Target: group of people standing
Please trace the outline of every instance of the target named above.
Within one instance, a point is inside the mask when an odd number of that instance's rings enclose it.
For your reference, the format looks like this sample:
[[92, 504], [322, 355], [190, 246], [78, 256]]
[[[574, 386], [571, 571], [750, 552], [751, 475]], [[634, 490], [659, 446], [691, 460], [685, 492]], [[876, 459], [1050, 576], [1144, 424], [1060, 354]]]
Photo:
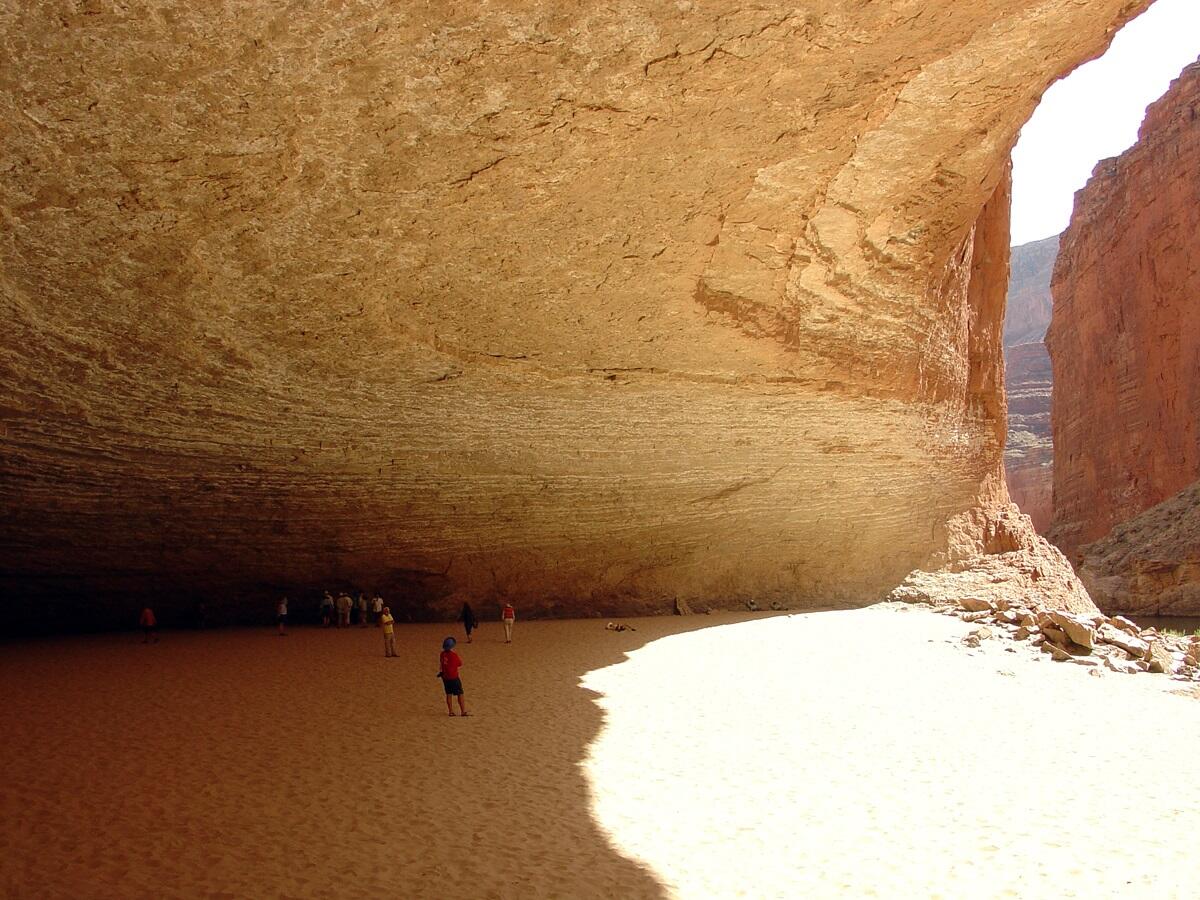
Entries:
[[385, 608], [381, 597], [377, 594], [369, 600], [364, 593], [359, 593], [356, 599], [343, 591], [335, 598], [327, 590], [320, 602], [320, 609], [323, 627], [330, 628], [336, 619], [336, 627], [350, 627], [352, 618], [356, 620], [358, 625], [365, 628], [373, 622], [378, 624]]

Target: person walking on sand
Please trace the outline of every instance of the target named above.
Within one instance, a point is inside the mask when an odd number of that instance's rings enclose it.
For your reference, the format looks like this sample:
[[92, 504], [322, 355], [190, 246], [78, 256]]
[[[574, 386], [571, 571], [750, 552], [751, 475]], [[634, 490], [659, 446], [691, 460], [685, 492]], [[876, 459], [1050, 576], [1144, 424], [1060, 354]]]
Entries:
[[396, 657], [394, 630], [394, 618], [391, 616], [389, 607], [383, 607], [379, 620], [380, 626], [383, 632], [385, 652], [385, 657]]
[[513, 627], [515, 620], [515, 610], [510, 601], [505, 601], [502, 607], [501, 614], [502, 622], [504, 629], [506, 643], [512, 643], [512, 638]]
[[453, 649], [457, 641], [452, 637], [448, 637], [443, 640], [439, 663], [439, 670], [437, 677], [442, 680], [444, 689], [447, 708], [449, 716], [454, 717], [453, 698], [457, 697], [458, 704], [461, 716], [465, 717], [469, 715], [465, 707], [465, 700], [462, 683], [459, 674], [459, 670], [463, 664], [462, 660]]
[[463, 623], [466, 634], [467, 643], [472, 643], [472, 632], [477, 626], [477, 621], [472, 608], [468, 602], [464, 602], [462, 608], [459, 619]]
[[285, 595], [277, 604], [276, 609], [276, 619], [279, 636], [286, 636], [286, 629], [288, 613], [288, 599]]
[[334, 600], [330, 593], [326, 591], [321, 601], [321, 614], [324, 629], [330, 627], [332, 622], [334, 611]]
[[357, 604], [359, 623], [360, 628], [368, 628], [368, 602], [364, 593], [360, 593], [357, 600]]
[[350, 621], [350, 612], [353, 602], [350, 596], [343, 591], [337, 598], [336, 602], [338, 617], [338, 628], [349, 627]]
[[381, 597], [376, 593], [372, 601], [372, 606], [373, 620], [377, 623], [379, 622], [385, 608]]
[[149, 643], [151, 638], [157, 644], [158, 638], [156, 631], [157, 625], [156, 617], [151, 607], [147, 605], [142, 608], [139, 620], [140, 626], [143, 632], [143, 643]]

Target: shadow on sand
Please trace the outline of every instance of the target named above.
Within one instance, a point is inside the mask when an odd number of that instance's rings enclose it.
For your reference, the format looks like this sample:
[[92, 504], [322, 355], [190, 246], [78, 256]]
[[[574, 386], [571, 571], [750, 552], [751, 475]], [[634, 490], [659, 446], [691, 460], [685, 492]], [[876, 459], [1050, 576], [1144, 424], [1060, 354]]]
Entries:
[[486, 623], [473, 644], [460, 644], [471, 719], [448, 718], [435, 672], [438, 644], [454, 628], [444, 624], [399, 627], [400, 659], [386, 660], [375, 630], [303, 628], [279, 639], [268, 629], [163, 634], [161, 644], [144, 646], [131, 634], [10, 642], [0, 662], [7, 736], [0, 746], [5, 808], [23, 811], [4, 820], [0, 894], [118, 896], [208, 895], [259, 896], [665, 897], [667, 892], [649, 871], [618, 853], [592, 815], [589, 786], [581, 765], [603, 725], [603, 713], [579, 681], [587, 672], [621, 663], [627, 653], [661, 637], [771, 614], [726, 614], [629, 620], [637, 631], [612, 633], [598, 620], [520, 622], [514, 644], [503, 644], [496, 623]]

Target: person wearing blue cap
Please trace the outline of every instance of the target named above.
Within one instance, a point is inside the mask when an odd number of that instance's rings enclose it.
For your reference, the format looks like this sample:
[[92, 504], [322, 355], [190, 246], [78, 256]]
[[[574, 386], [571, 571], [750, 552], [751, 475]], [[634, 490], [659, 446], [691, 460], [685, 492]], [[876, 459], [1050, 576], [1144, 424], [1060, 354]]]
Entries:
[[453, 698], [457, 697], [458, 704], [461, 716], [465, 717], [469, 715], [465, 707], [465, 701], [462, 683], [459, 674], [459, 670], [463, 664], [462, 660], [454, 650], [457, 641], [452, 637], [446, 637], [443, 642], [440, 657], [438, 677], [442, 680], [444, 688], [447, 708], [449, 716], [454, 717]]

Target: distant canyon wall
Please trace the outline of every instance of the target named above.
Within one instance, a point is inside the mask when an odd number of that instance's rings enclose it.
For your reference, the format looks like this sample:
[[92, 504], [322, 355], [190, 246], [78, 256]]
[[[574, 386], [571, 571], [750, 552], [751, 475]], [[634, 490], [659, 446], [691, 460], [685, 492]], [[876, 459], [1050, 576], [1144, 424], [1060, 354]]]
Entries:
[[[380, 590], [404, 616], [444, 616], [463, 600], [517, 599], [528, 615], [666, 611], [677, 596], [701, 604], [867, 602], [914, 570], [1026, 549], [1043, 550], [1012, 515], [1002, 477], [1001, 323], [1008, 252], [1006, 166], [1013, 141], [1047, 84], [1105, 48], [1117, 27], [1149, 3], [1125, 0], [764, 4], [594, 2], [457, 4], [85, 3], [0, 1], [0, 154], [8, 163], [0, 189], [0, 569], [8, 625], [94, 628], [127, 622], [147, 600], [169, 621], [198, 598], [239, 617], [264, 614], [280, 592], [310, 602], [322, 587]], [[1087, 603], [1064, 576], [1069, 602]]]
[[1051, 525], [1053, 502], [1053, 448], [1050, 417], [1051, 409], [1052, 378], [1049, 354], [1041, 340], [1005, 347], [1006, 373], [1005, 383], [1008, 401], [1008, 430], [1005, 458], [1006, 479], [1011, 497], [1023, 512], [1029, 515], [1038, 533], [1045, 533]]
[[1011, 497], [1023, 512], [1029, 515], [1039, 533], [1044, 533], [1051, 524], [1053, 487], [1053, 447], [1050, 421], [1052, 380], [1050, 361], [1043, 340], [1051, 319], [1052, 296], [1050, 286], [1059, 240], [1057, 236], [1012, 248], [1004, 331], [1005, 380], [1008, 403], [1008, 429], [1005, 456], [1006, 479]]

